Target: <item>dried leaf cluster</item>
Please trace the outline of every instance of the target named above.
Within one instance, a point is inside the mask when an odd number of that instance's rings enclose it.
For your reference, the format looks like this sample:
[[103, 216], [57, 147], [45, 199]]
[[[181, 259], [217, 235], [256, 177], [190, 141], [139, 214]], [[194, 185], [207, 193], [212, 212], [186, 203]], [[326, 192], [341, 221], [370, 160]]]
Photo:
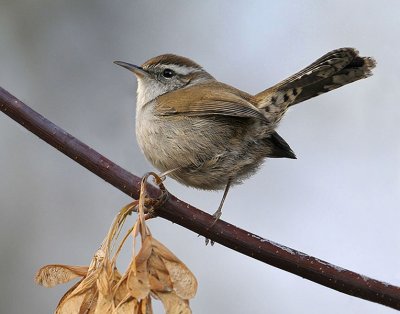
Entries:
[[[151, 298], [159, 299], [163, 304], [166, 313], [191, 313], [188, 300], [194, 297], [197, 289], [197, 283], [196, 279], [189, 269], [169, 250], [152, 236], [145, 222], [144, 201], [146, 196], [145, 187], [146, 180], [142, 181], [141, 195], [139, 199], [121, 209], [110, 229], [100, 248], [95, 254], [89, 266], [74, 266], [55, 264], [42, 267], [38, 272], [35, 279], [38, 284], [48, 287], [67, 282], [78, 277], [83, 278], [66, 292], [58, 304], [56, 312], [60, 314], [73, 313], [127, 313], [148, 314], [153, 313], [152, 308]], [[116, 264], [117, 258], [123, 246], [131, 234], [133, 238], [133, 249], [132, 258], [126, 271], [122, 275], [118, 270]], [[123, 225], [127, 217], [133, 210], [138, 211], [138, 218], [134, 226], [128, 231], [115, 250], [112, 250], [116, 244]], [[140, 236], [141, 242], [139, 251], [135, 253], [136, 241]]]

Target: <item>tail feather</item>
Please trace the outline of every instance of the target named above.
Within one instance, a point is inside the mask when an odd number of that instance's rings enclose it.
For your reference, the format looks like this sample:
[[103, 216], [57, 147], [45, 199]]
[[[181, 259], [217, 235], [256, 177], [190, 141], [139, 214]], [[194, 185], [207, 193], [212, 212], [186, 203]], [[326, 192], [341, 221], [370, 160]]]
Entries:
[[342, 69], [331, 76], [316, 82], [312, 84], [307, 85], [303, 87], [302, 91], [290, 105], [291, 106], [314, 97], [333, 90], [340, 87], [358, 80], [366, 78], [372, 75], [372, 69], [376, 66], [376, 62], [373, 58], [367, 57], [361, 57], [357, 56], [347, 65]]
[[267, 157], [272, 158], [285, 158], [296, 159], [296, 155], [295, 154], [289, 145], [278, 133], [274, 131], [269, 137], [265, 139], [266, 145], [272, 150], [268, 153]]
[[321, 57], [311, 64], [302, 70], [298, 72], [286, 79], [277, 84], [273, 88], [277, 89], [286, 88], [297, 88], [306, 86], [315, 83], [315, 82], [331, 76], [347, 66], [349, 64], [357, 57], [358, 53], [355, 49], [349, 48], [342, 48], [330, 52]]
[[375, 59], [368, 57], [360, 57], [357, 50], [350, 48], [342, 48], [329, 52], [320, 58], [307, 67], [279, 83], [261, 92], [255, 96], [260, 109], [264, 109], [266, 117], [273, 123], [278, 123], [288, 107], [311, 98], [330, 91], [350, 83], [373, 75], [371, 71], [376, 65]]

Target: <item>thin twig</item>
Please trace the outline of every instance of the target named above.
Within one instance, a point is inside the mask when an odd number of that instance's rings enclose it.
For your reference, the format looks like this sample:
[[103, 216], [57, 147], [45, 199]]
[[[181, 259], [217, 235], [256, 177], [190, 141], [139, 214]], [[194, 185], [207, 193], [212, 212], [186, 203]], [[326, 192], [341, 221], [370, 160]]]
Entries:
[[[209, 228], [214, 220], [212, 216], [182, 201], [171, 195], [164, 205], [156, 209], [157, 215], [189, 229], [211, 240], [249, 256], [317, 283], [347, 294], [391, 307], [400, 310], [400, 288], [392, 285], [369, 278], [333, 265], [308, 255], [273, 242], [219, 220], [213, 227]], [[139, 197], [141, 179], [125, 170], [75, 138], [27, 106], [22, 102], [0, 87], [0, 110], [48, 143], [98, 176], [130, 196], [135, 198]], [[150, 184], [147, 188], [148, 195], [153, 198], [158, 198], [161, 192]]]

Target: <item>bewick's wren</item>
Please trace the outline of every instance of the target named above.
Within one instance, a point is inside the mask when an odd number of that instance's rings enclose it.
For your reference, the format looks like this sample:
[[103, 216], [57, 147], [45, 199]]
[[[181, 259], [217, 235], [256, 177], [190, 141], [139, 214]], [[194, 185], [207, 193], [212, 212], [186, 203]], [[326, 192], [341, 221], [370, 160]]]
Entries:
[[245, 179], [255, 173], [265, 158], [297, 158], [289, 146], [275, 130], [288, 107], [360, 79], [368, 77], [375, 66], [374, 58], [360, 57], [355, 49], [343, 48], [329, 52], [304, 69], [285, 80], [253, 96], [218, 81], [201, 67], [190, 59], [170, 54], [163, 55], [150, 59], [141, 66], [118, 61], [114, 63], [134, 72], [138, 80], [136, 114], [136, 134], [138, 143], [146, 157], [156, 168], [185, 185], [206, 190], [225, 190], [221, 203], [214, 216], [219, 219], [224, 200], [231, 185], [240, 183]]

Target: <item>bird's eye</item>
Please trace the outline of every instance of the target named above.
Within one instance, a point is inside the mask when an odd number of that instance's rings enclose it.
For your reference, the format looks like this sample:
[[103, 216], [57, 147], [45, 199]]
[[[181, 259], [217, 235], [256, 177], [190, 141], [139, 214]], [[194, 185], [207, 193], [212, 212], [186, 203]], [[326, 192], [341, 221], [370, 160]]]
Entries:
[[176, 73], [172, 70], [167, 68], [168, 69], [164, 69], [164, 71], [162, 73], [163, 77], [168, 78], [172, 78], [175, 74]]

